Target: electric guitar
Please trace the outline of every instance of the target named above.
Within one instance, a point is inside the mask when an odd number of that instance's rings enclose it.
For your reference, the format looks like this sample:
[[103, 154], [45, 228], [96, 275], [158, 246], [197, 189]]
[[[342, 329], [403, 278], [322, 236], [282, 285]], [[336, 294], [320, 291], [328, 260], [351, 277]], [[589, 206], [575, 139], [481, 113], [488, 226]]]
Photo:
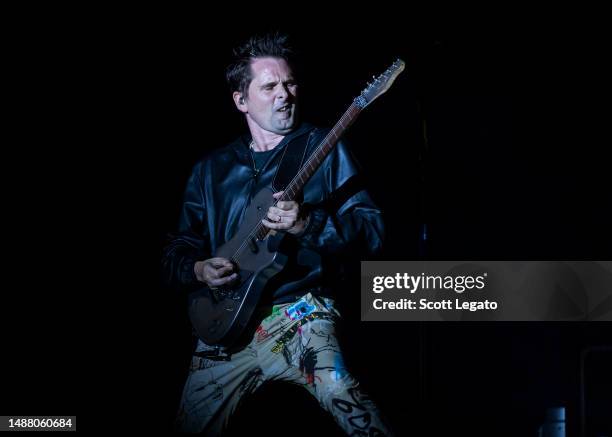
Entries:
[[245, 213], [244, 218], [235, 236], [219, 248], [214, 256], [228, 258], [234, 265], [239, 278], [229, 285], [214, 289], [204, 287], [191, 293], [188, 298], [189, 317], [196, 333], [206, 344], [228, 346], [236, 340], [248, 324], [268, 281], [286, 266], [287, 257], [277, 250], [285, 234], [265, 227], [260, 221], [265, 217], [270, 206], [274, 206], [279, 201], [294, 200], [305, 184], [319, 167], [348, 127], [353, 123], [362, 110], [378, 97], [388, 90], [398, 75], [403, 71], [405, 64], [401, 59], [397, 59], [387, 70], [371, 82], [352, 103], [330, 132], [320, 143], [285, 189], [283, 195], [278, 199], [273, 198], [272, 188], [264, 188], [255, 195]]

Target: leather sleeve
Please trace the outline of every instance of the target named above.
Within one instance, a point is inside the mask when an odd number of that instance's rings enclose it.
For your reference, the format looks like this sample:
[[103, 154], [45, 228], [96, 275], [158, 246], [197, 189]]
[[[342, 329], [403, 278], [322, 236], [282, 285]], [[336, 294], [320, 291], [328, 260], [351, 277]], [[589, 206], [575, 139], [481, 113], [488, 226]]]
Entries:
[[206, 210], [205, 197], [203, 193], [203, 164], [199, 163], [195, 166], [186, 186], [179, 222], [178, 232], [169, 235], [162, 253], [162, 273], [164, 282], [173, 287], [195, 285], [204, 286], [197, 279], [193, 269], [196, 261], [210, 258], [209, 233], [206, 221]]
[[378, 254], [382, 248], [384, 236], [384, 226], [381, 212], [369, 196], [358, 173], [358, 168], [356, 162], [343, 142], [341, 140], [326, 159], [323, 166], [326, 194], [326, 198], [318, 204], [304, 206], [310, 214], [310, 218], [307, 228], [300, 238], [302, 245], [329, 254], [337, 254], [349, 251], [372, 256]]

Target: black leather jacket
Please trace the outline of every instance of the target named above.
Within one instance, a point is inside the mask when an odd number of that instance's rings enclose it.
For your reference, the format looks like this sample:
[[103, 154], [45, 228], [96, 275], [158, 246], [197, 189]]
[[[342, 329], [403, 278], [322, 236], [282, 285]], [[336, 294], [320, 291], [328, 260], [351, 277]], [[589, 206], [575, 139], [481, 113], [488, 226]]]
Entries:
[[[291, 302], [309, 291], [316, 295], [334, 296], [332, 291], [339, 278], [341, 253], [373, 255], [380, 250], [384, 231], [381, 213], [361, 186], [357, 173], [357, 167], [346, 146], [340, 141], [304, 187], [302, 209], [310, 212], [310, 220], [304, 233], [298, 237], [286, 233], [281, 249], [290, 256], [288, 266], [269, 283], [266, 302], [276, 304]], [[279, 160], [281, 150], [291, 141], [303, 135], [309, 135], [306, 152], [309, 156], [329, 131], [305, 123], [285, 137], [272, 153], [257, 179], [254, 177], [253, 162], [249, 150], [250, 136], [244, 136], [225, 147], [213, 152], [196, 165], [187, 184], [177, 233], [171, 235], [163, 251], [162, 270], [164, 278], [168, 284], [189, 290], [205, 285], [197, 281], [193, 270], [194, 262], [214, 256], [216, 248], [228, 241], [237, 230], [250, 199], [262, 188], [271, 185]]]

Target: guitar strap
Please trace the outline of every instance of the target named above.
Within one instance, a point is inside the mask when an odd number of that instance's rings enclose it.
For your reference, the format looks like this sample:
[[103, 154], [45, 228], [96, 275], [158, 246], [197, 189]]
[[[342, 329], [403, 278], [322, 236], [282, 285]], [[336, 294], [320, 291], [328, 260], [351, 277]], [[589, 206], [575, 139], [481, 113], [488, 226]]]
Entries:
[[272, 189], [276, 192], [283, 191], [296, 175], [304, 163], [305, 160], [307, 147], [310, 142], [310, 139], [316, 130], [312, 130], [309, 135], [301, 135], [288, 143], [285, 148], [280, 158], [280, 162], [272, 182]]

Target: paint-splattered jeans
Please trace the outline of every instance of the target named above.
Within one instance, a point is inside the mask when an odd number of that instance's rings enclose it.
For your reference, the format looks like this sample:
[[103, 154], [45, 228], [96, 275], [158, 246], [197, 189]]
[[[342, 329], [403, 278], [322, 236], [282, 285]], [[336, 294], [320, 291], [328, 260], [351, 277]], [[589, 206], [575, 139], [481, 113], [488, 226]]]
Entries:
[[[185, 385], [177, 419], [177, 430], [187, 432], [204, 432], [208, 435], [218, 435], [226, 428], [230, 417], [246, 394], [252, 393], [265, 382], [274, 380], [285, 381], [301, 385], [316, 397], [322, 407], [332, 414], [339, 426], [349, 435], [358, 436], [391, 435], [389, 428], [383, 421], [375, 405], [359, 388], [359, 383], [346, 371], [335, 333], [335, 322], [339, 315], [330, 299], [312, 296], [309, 292], [295, 303], [274, 306], [270, 315], [263, 319], [247, 347], [231, 355], [224, 352], [214, 356], [214, 348], [199, 341], [192, 362], [189, 375]], [[204, 358], [209, 351], [213, 355]]]

